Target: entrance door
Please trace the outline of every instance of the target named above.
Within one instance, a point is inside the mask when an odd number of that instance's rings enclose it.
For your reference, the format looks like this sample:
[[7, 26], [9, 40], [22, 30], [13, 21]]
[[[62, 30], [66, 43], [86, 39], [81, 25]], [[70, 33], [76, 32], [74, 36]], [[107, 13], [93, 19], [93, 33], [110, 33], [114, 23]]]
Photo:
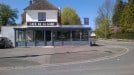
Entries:
[[46, 31], [46, 38], [47, 46], [51, 46], [51, 42], [52, 44], [51, 39], [51, 31]]
[[36, 46], [44, 46], [44, 31], [42, 30], [36, 30], [35, 32], [35, 36]]

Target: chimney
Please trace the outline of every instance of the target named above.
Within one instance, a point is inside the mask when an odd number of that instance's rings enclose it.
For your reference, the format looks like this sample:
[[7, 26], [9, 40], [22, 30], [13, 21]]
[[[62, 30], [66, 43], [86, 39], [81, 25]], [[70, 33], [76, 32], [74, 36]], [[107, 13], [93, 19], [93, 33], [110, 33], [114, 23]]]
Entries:
[[32, 3], [32, 0], [30, 0], [29, 5], [33, 4]]

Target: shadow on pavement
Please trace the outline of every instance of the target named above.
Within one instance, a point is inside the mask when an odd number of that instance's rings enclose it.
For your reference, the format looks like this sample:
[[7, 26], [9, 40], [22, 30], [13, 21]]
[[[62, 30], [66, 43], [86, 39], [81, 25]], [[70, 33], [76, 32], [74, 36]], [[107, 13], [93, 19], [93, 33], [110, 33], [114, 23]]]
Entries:
[[105, 45], [93, 44], [90, 46], [103, 46]]
[[23, 55], [25, 56], [20, 56], [8, 57], [0, 57], [0, 59], [13, 58], [23, 58], [34, 57], [43, 56], [41, 55]]

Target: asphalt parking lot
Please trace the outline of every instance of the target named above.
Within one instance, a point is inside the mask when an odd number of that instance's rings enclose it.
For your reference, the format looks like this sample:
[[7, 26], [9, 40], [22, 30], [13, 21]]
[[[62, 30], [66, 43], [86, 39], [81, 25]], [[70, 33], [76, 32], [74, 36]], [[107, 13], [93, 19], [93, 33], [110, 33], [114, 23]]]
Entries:
[[58, 46], [54, 47], [50, 46], [46, 47], [23, 47], [8, 49], [0, 49], [0, 68], [6, 68], [6, 67], [10, 68], [22, 67], [24, 68], [30, 66], [41, 66], [41, 65], [45, 66], [58, 65], [67, 64], [71, 64], [87, 62], [92, 62], [101, 60], [114, 57], [122, 54], [128, 51], [125, 48], [112, 46], [97, 46], [91, 47], [87, 45], [83, 46]]

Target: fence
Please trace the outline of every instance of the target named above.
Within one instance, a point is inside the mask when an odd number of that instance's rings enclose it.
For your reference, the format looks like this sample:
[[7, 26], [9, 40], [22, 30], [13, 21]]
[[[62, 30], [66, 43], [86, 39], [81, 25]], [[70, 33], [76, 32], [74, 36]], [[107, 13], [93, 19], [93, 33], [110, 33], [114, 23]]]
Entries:
[[112, 38], [121, 39], [134, 39], [134, 32], [130, 32], [132, 33], [116, 33], [111, 35]]

